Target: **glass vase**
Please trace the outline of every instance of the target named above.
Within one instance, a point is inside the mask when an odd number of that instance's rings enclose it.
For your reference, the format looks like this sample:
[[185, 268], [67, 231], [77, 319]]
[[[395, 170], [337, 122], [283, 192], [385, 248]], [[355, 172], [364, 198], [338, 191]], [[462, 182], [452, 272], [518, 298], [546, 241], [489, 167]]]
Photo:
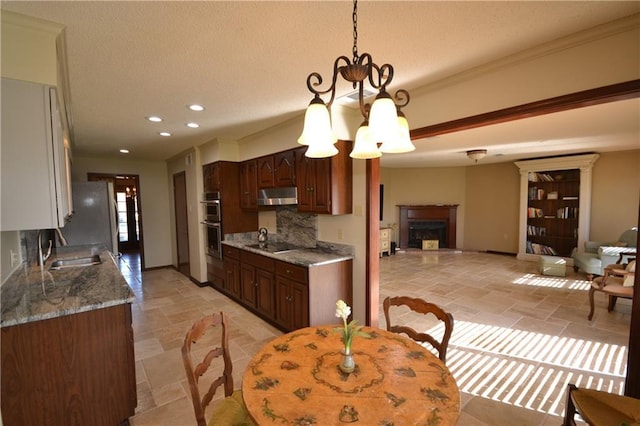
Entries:
[[343, 355], [339, 367], [343, 373], [348, 374], [353, 372], [355, 368], [355, 362], [350, 348], [345, 347], [343, 351], [342, 350]]

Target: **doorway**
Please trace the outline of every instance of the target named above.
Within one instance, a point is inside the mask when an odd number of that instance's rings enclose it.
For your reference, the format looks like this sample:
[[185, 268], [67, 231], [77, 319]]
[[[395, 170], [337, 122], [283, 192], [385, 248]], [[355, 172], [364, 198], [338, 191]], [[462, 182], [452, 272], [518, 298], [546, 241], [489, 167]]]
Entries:
[[188, 220], [187, 209], [186, 178], [186, 173], [183, 171], [173, 175], [174, 191], [174, 205], [176, 225], [176, 238], [178, 271], [184, 275], [190, 278], [189, 247]]
[[118, 251], [121, 253], [128, 253], [132, 254], [139, 253], [142, 270], [144, 270], [143, 235], [142, 218], [142, 214], [140, 206], [140, 188], [138, 175], [105, 174], [101, 173], [87, 173], [88, 181], [108, 181], [113, 183], [114, 191], [113, 197], [117, 214], [118, 230]]

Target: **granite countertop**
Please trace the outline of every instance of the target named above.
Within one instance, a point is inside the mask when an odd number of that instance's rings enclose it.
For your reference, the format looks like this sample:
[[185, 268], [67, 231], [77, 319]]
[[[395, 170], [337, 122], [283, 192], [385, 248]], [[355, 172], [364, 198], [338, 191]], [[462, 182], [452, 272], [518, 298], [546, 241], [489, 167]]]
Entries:
[[[1, 313], [0, 327], [4, 327], [68, 315], [126, 303], [132, 303], [136, 298], [118, 268], [110, 252], [99, 246], [58, 247], [47, 261], [43, 269], [38, 266], [24, 266], [12, 274], [2, 286], [0, 299]], [[56, 270], [49, 270], [51, 263], [57, 259], [70, 259], [89, 256], [97, 253], [103, 263], [97, 265], [72, 267]]]
[[353, 255], [336, 250], [330, 247], [317, 246], [312, 248], [298, 248], [280, 253], [272, 253], [266, 250], [249, 246], [256, 243], [256, 241], [250, 240], [226, 240], [221, 243], [234, 247], [256, 253], [278, 260], [307, 267], [311, 267], [349, 260], [353, 259]]

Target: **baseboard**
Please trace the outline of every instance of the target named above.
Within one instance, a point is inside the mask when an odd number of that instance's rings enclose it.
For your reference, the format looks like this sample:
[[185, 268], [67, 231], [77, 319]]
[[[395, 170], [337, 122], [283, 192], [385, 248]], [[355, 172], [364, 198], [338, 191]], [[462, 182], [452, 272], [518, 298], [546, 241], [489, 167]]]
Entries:
[[516, 257], [517, 255], [517, 253], [504, 252], [491, 250], [486, 250], [485, 252], [489, 254], [494, 254], [508, 256], [512, 257]]

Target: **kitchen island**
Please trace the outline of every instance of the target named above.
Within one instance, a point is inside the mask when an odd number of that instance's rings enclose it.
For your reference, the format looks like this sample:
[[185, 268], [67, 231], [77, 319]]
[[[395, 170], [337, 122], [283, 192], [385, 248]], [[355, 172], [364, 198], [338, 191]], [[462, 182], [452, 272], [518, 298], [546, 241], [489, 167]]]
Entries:
[[275, 251], [256, 245], [254, 241], [238, 240], [224, 240], [222, 244], [225, 275], [222, 285], [214, 283], [214, 287], [256, 314], [284, 331], [289, 331], [314, 325], [327, 324], [336, 322], [335, 311], [335, 302], [340, 299], [352, 304], [352, 291], [353, 257], [350, 253], [328, 247], [317, 247], [309, 248], [290, 246], [280, 249], [280, 244], [269, 242], [279, 247]]
[[[135, 298], [110, 253], [99, 247], [63, 247], [53, 254], [43, 267], [25, 265], [8, 278], [1, 288], [1, 368], [2, 372], [1, 395], [1, 410], [4, 424], [19, 425], [45, 424], [50, 425], [112, 425], [125, 424], [134, 413], [137, 403], [131, 305]], [[49, 269], [54, 261], [62, 259], [68, 260], [88, 257], [95, 254], [99, 256], [101, 263], [93, 265], [73, 266], [55, 270]]]

